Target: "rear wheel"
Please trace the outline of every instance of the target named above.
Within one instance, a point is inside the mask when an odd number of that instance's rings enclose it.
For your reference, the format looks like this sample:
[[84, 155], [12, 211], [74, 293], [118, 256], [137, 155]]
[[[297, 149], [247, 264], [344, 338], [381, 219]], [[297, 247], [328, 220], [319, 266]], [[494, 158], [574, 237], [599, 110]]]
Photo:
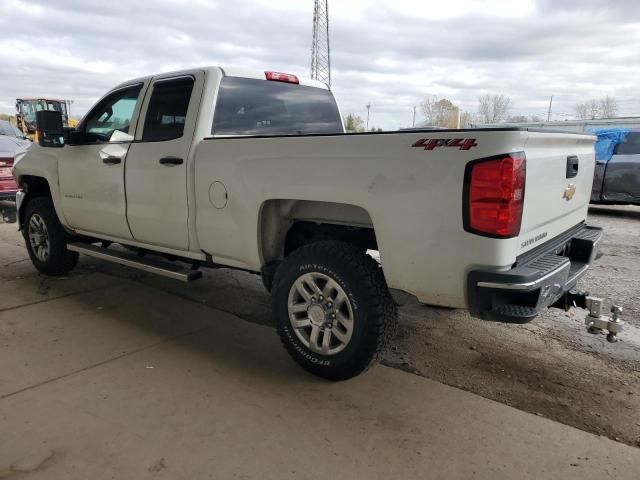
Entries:
[[387, 287], [380, 266], [359, 248], [346, 242], [322, 241], [302, 247], [294, 252], [282, 262], [275, 275], [272, 293], [273, 308], [277, 319], [279, 336], [289, 353], [299, 364], [312, 373], [331, 380], [344, 380], [358, 375], [381, 358], [395, 331], [397, 320], [396, 308]]
[[78, 259], [78, 253], [69, 251], [66, 247], [68, 236], [58, 219], [51, 198], [47, 197], [37, 197], [28, 202], [26, 206], [23, 234], [28, 252], [32, 262], [38, 271], [47, 275], [54, 276], [67, 274], [76, 266]]

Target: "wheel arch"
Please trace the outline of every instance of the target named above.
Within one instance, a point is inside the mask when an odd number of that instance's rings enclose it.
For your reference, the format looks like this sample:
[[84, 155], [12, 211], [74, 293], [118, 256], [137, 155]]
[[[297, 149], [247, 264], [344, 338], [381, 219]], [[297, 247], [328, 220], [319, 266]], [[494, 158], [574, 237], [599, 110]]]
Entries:
[[47, 179], [43, 177], [34, 175], [22, 175], [19, 179], [19, 186], [23, 189], [24, 195], [18, 213], [18, 226], [20, 230], [23, 228], [25, 212], [27, 204], [34, 198], [48, 196], [53, 197], [49, 183]]
[[377, 249], [377, 241], [372, 217], [367, 210], [357, 205], [319, 201], [284, 199], [270, 199], [261, 205], [258, 223], [258, 229], [260, 256], [263, 265], [277, 263], [298, 247], [321, 240], [340, 240], [358, 245], [365, 249]]

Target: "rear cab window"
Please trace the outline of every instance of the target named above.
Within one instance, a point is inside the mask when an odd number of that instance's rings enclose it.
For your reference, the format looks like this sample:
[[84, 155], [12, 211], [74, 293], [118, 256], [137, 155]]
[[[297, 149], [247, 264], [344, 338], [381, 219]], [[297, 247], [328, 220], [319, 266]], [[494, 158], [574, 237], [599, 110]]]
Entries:
[[331, 90], [282, 82], [232, 77], [226, 77], [221, 80], [214, 116], [212, 131], [213, 135], [246, 136], [275, 135], [289, 135], [323, 133], [328, 134], [343, 132], [342, 120]]
[[614, 151], [614, 154], [619, 155], [640, 155], [640, 132], [630, 132], [622, 142], [617, 145]]

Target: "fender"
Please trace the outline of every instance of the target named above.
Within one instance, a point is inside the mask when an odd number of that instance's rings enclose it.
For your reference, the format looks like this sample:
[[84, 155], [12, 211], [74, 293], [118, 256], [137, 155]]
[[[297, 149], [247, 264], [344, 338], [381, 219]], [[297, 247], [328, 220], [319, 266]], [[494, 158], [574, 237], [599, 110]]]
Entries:
[[60, 221], [65, 228], [69, 228], [68, 223], [63, 213], [58, 180], [58, 155], [63, 153], [64, 149], [58, 149], [44, 148], [34, 143], [27, 151], [22, 154], [17, 156], [13, 171], [14, 176], [23, 190], [16, 198], [16, 205], [18, 209], [19, 228], [22, 228], [22, 216], [21, 211], [35, 192], [30, 191], [29, 185], [31, 178], [39, 178], [47, 184], [57, 215]]

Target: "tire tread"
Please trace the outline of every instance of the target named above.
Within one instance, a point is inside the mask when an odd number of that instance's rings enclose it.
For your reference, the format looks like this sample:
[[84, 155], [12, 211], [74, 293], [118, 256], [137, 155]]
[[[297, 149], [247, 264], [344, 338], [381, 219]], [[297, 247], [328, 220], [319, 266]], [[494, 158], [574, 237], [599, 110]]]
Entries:
[[[273, 292], [281, 290], [287, 266], [303, 264], [305, 258], [314, 258], [317, 263], [328, 257], [333, 259], [355, 274], [356, 281], [360, 282], [366, 292], [365, 307], [367, 321], [372, 322], [373, 328], [367, 330], [367, 337], [364, 342], [365, 350], [345, 368], [335, 371], [312, 364], [296, 352], [295, 348], [287, 338], [283, 330], [278, 328], [279, 337], [289, 353], [300, 365], [318, 375], [333, 380], [344, 380], [359, 375], [380, 361], [393, 339], [397, 330], [397, 312], [396, 305], [389, 291], [380, 264], [355, 245], [339, 241], [321, 241], [298, 248], [286, 259], [276, 273], [273, 284]], [[278, 311], [275, 302], [276, 295], [274, 295], [274, 313]]]

